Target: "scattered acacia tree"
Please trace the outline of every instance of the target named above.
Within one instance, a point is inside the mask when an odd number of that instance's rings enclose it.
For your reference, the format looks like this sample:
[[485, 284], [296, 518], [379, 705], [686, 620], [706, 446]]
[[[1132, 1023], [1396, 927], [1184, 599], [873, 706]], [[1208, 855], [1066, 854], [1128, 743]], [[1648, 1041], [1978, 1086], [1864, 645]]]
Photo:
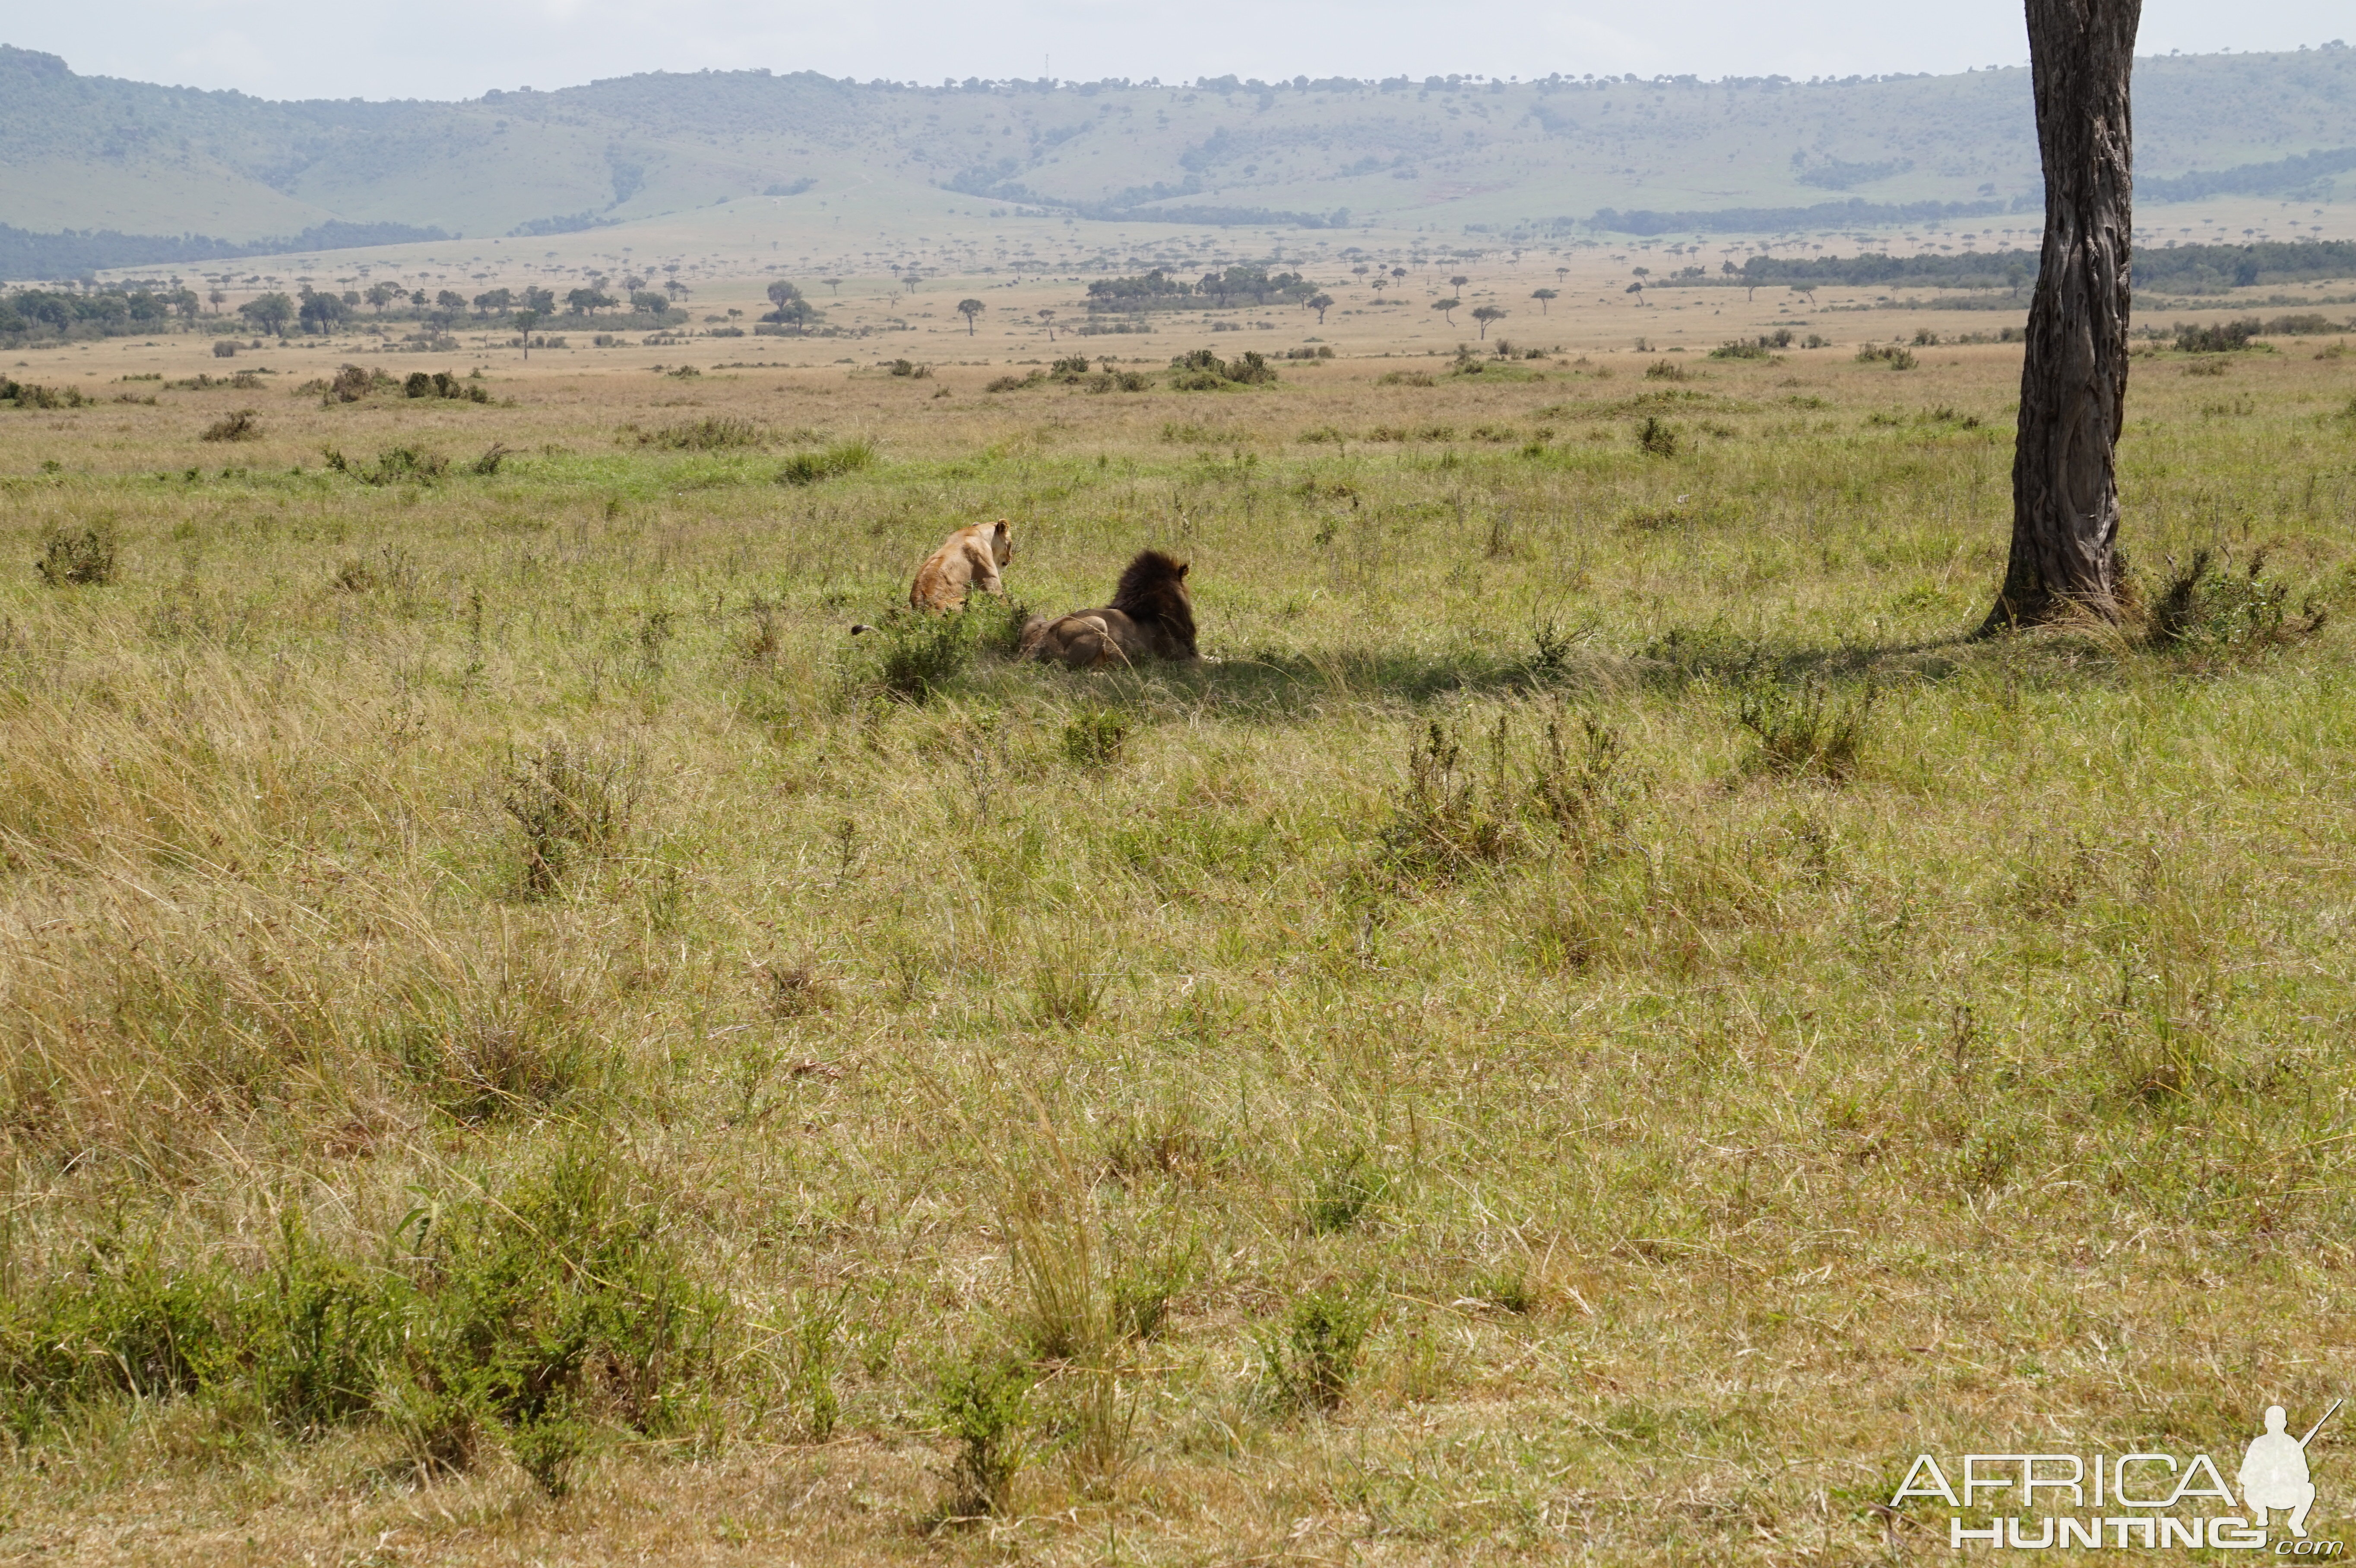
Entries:
[[986, 307], [984, 303], [974, 297], [958, 300], [955, 308], [968, 319], [969, 337], [973, 336], [975, 319]]
[[2130, 80], [2141, 0], [2026, 0], [2033, 92], [2046, 196], [2045, 229], [2028, 324], [2016, 437], [2013, 526], [2006, 575], [1983, 632], [2083, 611], [2114, 621], [2121, 613], [2115, 540], [2119, 519], [2115, 455], [2128, 375], [2132, 194]]
[[1045, 327], [1051, 343], [1055, 342], [1054, 323], [1056, 313], [1053, 308], [1041, 308], [1034, 314]]
[[1451, 289], [1461, 292], [1470, 281], [1469, 276], [1460, 274], [1451, 276], [1449, 281]]
[[380, 282], [371, 285], [365, 296], [367, 302], [380, 315], [387, 305], [402, 296], [402, 292], [393, 285]]
[[209, 292], [205, 297], [217, 315], [229, 297], [220, 288], [215, 287]]
[[1452, 310], [1461, 306], [1462, 303], [1461, 298], [1450, 297], [1433, 302], [1431, 308], [1442, 313], [1444, 320], [1452, 327]]
[[513, 319], [521, 335], [523, 358], [528, 362], [531, 334], [542, 317], [542, 312], [535, 308], [526, 308], [516, 313]]
[[1542, 287], [1532, 292], [1531, 297], [1541, 304], [1542, 315], [1548, 314], [1547, 303], [1558, 296], [1558, 290]]
[[842, 279], [839, 277], [828, 277], [820, 280], [825, 285], [829, 287], [831, 294], [839, 295], [839, 287]]
[[269, 333], [283, 339], [287, 324], [294, 318], [296, 312], [295, 301], [283, 292], [271, 292], [259, 295], [241, 305], [238, 313], [254, 324], [257, 330]]
[[1569, 269], [1566, 266], [1558, 266], [1555, 269], [1559, 284], [1566, 284]]
[[1317, 314], [1319, 325], [1322, 326], [1326, 310], [1330, 308], [1334, 302], [1330, 294], [1321, 291], [1313, 294], [1303, 302], [1304, 307], [1314, 310]]
[[1396, 284], [1402, 283], [1408, 275], [1408, 271], [1405, 267], [1395, 265], [1390, 271], [1390, 275]]
[[1494, 305], [1485, 304], [1475, 308], [1472, 313], [1472, 318], [1481, 324], [1480, 336], [1484, 340], [1487, 326], [1496, 321], [1505, 318], [1508, 314], [1505, 310]]

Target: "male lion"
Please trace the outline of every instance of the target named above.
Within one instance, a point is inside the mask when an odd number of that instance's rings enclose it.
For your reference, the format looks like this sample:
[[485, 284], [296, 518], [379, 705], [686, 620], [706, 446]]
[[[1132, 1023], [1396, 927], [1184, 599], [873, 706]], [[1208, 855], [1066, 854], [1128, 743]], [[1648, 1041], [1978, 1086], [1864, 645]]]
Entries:
[[1122, 573], [1110, 605], [1053, 618], [1035, 617], [1024, 624], [1017, 657], [1057, 660], [1076, 670], [1152, 658], [1191, 663], [1199, 660], [1190, 594], [1185, 585], [1188, 565], [1151, 549], [1136, 555]]
[[1010, 524], [1002, 518], [992, 524], [976, 524], [956, 530], [919, 568], [910, 592], [910, 605], [918, 611], [943, 612], [961, 608], [973, 589], [1001, 595], [1005, 592], [1000, 570], [1012, 560]]

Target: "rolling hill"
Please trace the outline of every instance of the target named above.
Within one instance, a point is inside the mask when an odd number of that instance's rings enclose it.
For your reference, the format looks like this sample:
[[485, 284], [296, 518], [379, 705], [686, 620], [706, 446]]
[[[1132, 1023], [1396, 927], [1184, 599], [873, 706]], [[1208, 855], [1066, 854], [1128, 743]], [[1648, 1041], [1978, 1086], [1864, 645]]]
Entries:
[[[750, 70], [631, 76], [555, 91], [494, 91], [470, 102], [277, 101], [77, 75], [58, 57], [0, 47], [0, 274], [36, 276], [337, 243], [565, 232], [680, 215], [757, 197], [791, 210], [844, 195], [945, 219], [1030, 210], [1094, 222], [1379, 227], [1460, 234], [1858, 229], [2035, 210], [2040, 187], [2026, 70], [1835, 80], [1546, 78], [1523, 83], [1440, 79], [960, 83], [929, 87]], [[2152, 58], [2137, 65], [2138, 161], [2145, 203], [2254, 197], [2319, 204], [2356, 193], [2356, 52], [2337, 44], [2292, 53]]]

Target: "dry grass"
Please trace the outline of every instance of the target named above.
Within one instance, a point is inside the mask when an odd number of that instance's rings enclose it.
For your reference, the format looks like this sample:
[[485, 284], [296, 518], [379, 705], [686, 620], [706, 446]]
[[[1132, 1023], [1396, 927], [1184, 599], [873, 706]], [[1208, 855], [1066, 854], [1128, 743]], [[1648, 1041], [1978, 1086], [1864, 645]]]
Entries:
[[[2147, 566], [2232, 546], [2225, 588], [2188, 588], [2165, 636], [2084, 631], [1965, 645], [2002, 564], [2008, 351], [1937, 349], [1903, 376], [1837, 349], [1711, 364], [1680, 387], [1572, 366], [1387, 385], [1344, 360], [1262, 389], [1103, 396], [1050, 386], [984, 399], [987, 374], [707, 373], [692, 388], [550, 371], [460, 411], [425, 400], [275, 408], [232, 469], [191, 465], [226, 390], [0, 418], [7, 572], [0, 574], [0, 1129], [7, 1173], [5, 1543], [71, 1561], [1100, 1561], [1945, 1558], [1871, 1513], [1917, 1448], [2239, 1440], [2259, 1388], [2297, 1408], [2327, 1398], [2347, 1247], [2348, 752], [2341, 624], [2351, 583], [2340, 365], [2286, 357], [2235, 367], [2250, 414], [2204, 419], [2199, 381], [2140, 375], [2126, 461], [2130, 546]], [[396, 1368], [334, 1420], [291, 1424], [257, 1369], [297, 1364], [283, 1338], [134, 1394], [37, 1358], [39, 1312], [76, 1310], [82, 1349], [151, 1310], [102, 1279], [187, 1280], [198, 1311], [254, 1336], [294, 1240], [402, 1322], [457, 1322], [465, 1273], [419, 1237], [492, 1221], [584, 1140], [601, 1151], [598, 1235], [644, 1236], [627, 1303], [712, 1301], [708, 1361], [631, 1316], [553, 1404], [421, 1405], [434, 1379]], [[1096, 603], [1141, 545], [1190, 557], [1210, 666], [1080, 677], [976, 653], [907, 703], [883, 695], [845, 630], [892, 604], [948, 525], [1007, 516], [1019, 528], [1009, 587], [1035, 606]], [[613, 432], [706, 421], [873, 431], [872, 464], [781, 485], [775, 454], [617, 444]], [[104, 518], [118, 549], [112, 582], [45, 584], [41, 540]], [[434, 452], [460, 441], [507, 446], [495, 474], [318, 455]], [[958, 1404], [958, 1376], [995, 1367], [1023, 1389]], [[1020, 1464], [958, 1467], [974, 1426]]]

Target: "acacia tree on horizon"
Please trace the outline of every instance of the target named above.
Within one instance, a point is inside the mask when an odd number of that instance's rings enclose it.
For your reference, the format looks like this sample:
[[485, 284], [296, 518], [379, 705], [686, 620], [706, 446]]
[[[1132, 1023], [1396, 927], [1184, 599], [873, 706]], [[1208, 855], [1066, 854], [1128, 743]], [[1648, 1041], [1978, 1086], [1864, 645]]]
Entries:
[[1498, 320], [1505, 318], [1508, 314], [1505, 310], [1494, 305], [1484, 304], [1475, 308], [1472, 313], [1472, 318], [1481, 324], [1480, 337], [1484, 340], [1488, 325]]
[[2132, 200], [2131, 70], [2142, 0], [2026, 0], [2032, 86], [2046, 195], [2045, 229], [2027, 330], [2013, 469], [2014, 513], [2008, 568], [1982, 634], [2083, 611], [2114, 622], [2123, 613], [2115, 547], [2119, 511], [2115, 457], [2128, 374]]
[[976, 298], [966, 298], [958, 301], [955, 308], [968, 319], [969, 337], [974, 336], [976, 317], [986, 308], [985, 303]]

